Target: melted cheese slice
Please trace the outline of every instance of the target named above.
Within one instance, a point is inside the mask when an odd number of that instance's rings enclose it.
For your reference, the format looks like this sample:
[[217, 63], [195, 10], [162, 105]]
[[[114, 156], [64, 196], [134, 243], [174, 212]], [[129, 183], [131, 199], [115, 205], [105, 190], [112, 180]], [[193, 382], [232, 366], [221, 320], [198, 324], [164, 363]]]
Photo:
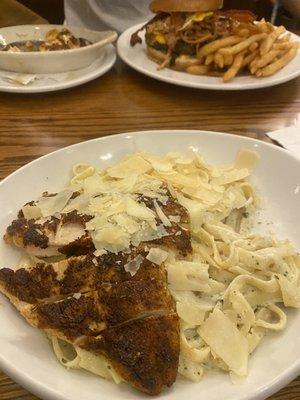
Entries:
[[162, 34], [156, 34], [155, 37], [155, 41], [159, 43], [160, 44], [165, 44], [167, 43], [166, 40], [165, 36]]
[[200, 22], [204, 20], [205, 18], [213, 15], [213, 12], [204, 12], [200, 13], [195, 13], [192, 17], [192, 21], [196, 22]]
[[213, 12], [204, 12], [200, 13], [195, 13], [189, 16], [188, 17], [186, 21], [183, 26], [182, 26], [180, 30], [183, 30], [189, 27], [189, 25], [193, 23], [194, 22], [200, 22], [204, 20], [206, 18], [213, 15]]

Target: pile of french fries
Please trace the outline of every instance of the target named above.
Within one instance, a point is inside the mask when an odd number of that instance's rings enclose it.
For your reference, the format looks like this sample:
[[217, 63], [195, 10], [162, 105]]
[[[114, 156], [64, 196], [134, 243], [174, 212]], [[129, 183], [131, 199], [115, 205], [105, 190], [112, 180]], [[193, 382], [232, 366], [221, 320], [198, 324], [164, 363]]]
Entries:
[[205, 45], [199, 49], [197, 56], [198, 62], [186, 68], [186, 72], [198, 75], [205, 75], [222, 76], [224, 82], [228, 82], [235, 78], [240, 71], [245, 69], [258, 78], [271, 76], [286, 66], [297, 54], [299, 44], [291, 40], [291, 34], [287, 33], [283, 26], [277, 27], [268, 22], [262, 20], [255, 24], [241, 23], [231, 35], [214, 41]]

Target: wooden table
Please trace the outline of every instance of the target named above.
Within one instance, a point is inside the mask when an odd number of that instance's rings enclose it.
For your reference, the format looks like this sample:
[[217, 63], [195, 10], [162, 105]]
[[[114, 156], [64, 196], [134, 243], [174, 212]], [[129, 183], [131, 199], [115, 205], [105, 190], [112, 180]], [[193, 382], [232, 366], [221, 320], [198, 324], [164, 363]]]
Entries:
[[[0, 180], [21, 166], [42, 155], [71, 144], [90, 139], [122, 132], [153, 129], [198, 129], [228, 132], [270, 142], [265, 133], [293, 124], [294, 120], [300, 116], [300, 78], [278, 87], [255, 91], [230, 93], [202, 91], [181, 88], [162, 83], [143, 76], [118, 62], [114, 69], [98, 80], [77, 88], [61, 92], [36, 95], [22, 95], [0, 94]], [[19, 399], [37, 399], [21, 388], [6, 376], [0, 373], [0, 400]], [[300, 378], [271, 398], [279, 400], [300, 400]]]
[[0, 0], [0, 27], [19, 25], [26, 24], [43, 24], [48, 23], [48, 21], [15, 0]]

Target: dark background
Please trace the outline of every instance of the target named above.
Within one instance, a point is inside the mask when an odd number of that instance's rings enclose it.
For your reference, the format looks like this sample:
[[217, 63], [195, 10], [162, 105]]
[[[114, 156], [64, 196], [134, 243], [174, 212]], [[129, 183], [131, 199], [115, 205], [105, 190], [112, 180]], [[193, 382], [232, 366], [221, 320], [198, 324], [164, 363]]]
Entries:
[[[64, 20], [63, 0], [19, 0], [19, 2], [25, 5], [52, 23], [60, 23]], [[263, 17], [270, 18], [272, 11], [272, 3], [268, 0], [224, 0], [225, 8], [230, 9], [230, 8], [247, 9], [251, 10], [256, 13], [259, 17]]]

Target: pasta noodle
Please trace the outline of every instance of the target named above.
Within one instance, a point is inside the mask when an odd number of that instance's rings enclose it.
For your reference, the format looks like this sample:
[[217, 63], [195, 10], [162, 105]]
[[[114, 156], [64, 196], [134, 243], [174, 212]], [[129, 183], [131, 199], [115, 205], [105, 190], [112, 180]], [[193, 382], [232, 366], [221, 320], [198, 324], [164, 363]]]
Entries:
[[100, 376], [105, 379], [112, 380], [118, 385], [122, 380], [105, 357], [100, 355], [95, 355], [78, 347], [59, 339], [55, 337], [50, 337], [55, 354], [61, 364], [67, 368], [75, 369], [79, 369], [81, 368]]

